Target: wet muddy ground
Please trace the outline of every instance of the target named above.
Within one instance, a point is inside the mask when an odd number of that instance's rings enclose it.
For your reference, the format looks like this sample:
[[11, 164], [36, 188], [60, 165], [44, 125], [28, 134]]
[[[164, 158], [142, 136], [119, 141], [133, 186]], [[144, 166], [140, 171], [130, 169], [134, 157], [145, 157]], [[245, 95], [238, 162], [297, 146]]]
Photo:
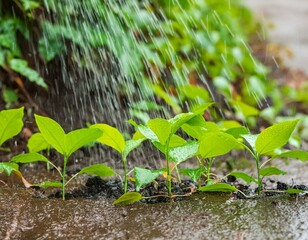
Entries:
[[106, 198], [92, 199], [76, 199], [64, 201], [57, 199], [47, 199], [33, 198], [30, 192], [23, 189], [12, 190], [7, 188], [0, 188], [0, 239], [7, 239], [308, 239], [308, 197], [288, 197], [284, 196], [269, 197], [257, 200], [234, 200], [230, 194], [196, 194], [184, 201], [155, 204], [146, 204], [138, 203], [128, 206], [114, 206], [111, 200]]

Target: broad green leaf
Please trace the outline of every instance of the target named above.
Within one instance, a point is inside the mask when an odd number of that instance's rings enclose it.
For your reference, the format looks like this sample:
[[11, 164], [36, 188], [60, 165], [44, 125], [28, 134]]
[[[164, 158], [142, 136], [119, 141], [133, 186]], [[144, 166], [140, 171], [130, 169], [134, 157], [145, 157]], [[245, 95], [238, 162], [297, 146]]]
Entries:
[[181, 129], [181, 126], [199, 114], [200, 113], [195, 113], [189, 112], [187, 113], [182, 113], [177, 115], [173, 118], [169, 119], [168, 122], [171, 123], [171, 134], [175, 134], [180, 127]]
[[274, 156], [271, 158], [289, 158], [296, 159], [300, 160], [304, 162], [308, 160], [308, 152], [303, 150], [293, 150], [285, 152], [284, 152], [280, 154]]
[[103, 133], [100, 129], [94, 128], [82, 128], [84, 129], [80, 129], [69, 132], [65, 137], [65, 152], [68, 158], [73, 152], [74, 152], [78, 149], [92, 142], [101, 137]]
[[28, 141], [27, 146], [29, 150], [30, 153], [35, 152], [39, 152], [43, 150], [47, 149], [51, 146], [50, 145], [45, 139], [41, 133], [36, 133], [32, 135]]
[[249, 133], [248, 129], [244, 127], [237, 127], [235, 128], [231, 128], [226, 131], [226, 133], [230, 134], [231, 135], [235, 138], [239, 138], [243, 135], [245, 135]]
[[38, 153], [26, 153], [24, 154], [20, 154], [16, 156], [13, 157], [10, 161], [10, 162], [19, 163], [24, 163], [41, 162], [49, 162], [49, 160], [44, 156]]
[[205, 134], [204, 134], [202, 139], [200, 140], [199, 153], [203, 158], [208, 158], [223, 155], [234, 149], [238, 148], [240, 145], [238, 141], [232, 136], [226, 133], [222, 132], [210, 132]]
[[186, 140], [185, 140], [179, 136], [177, 135], [172, 135], [170, 139], [169, 146], [169, 148], [173, 148], [181, 146], [185, 144], [186, 144]]
[[276, 124], [263, 130], [259, 135], [256, 141], [256, 149], [259, 154], [265, 154], [274, 150], [275, 149], [280, 147], [286, 144], [291, 135], [295, 128], [299, 120], [290, 120], [292, 121], [287, 121]]
[[136, 191], [139, 191], [141, 187], [151, 182], [156, 179], [159, 175], [163, 174], [164, 170], [165, 169], [155, 170], [150, 170], [138, 167], [135, 167], [134, 170], [134, 174], [136, 182]]
[[257, 183], [257, 180], [251, 176], [243, 172], [232, 172], [228, 175], [233, 176], [237, 178], [239, 178], [243, 180], [248, 184], [252, 182]]
[[308, 193], [308, 191], [292, 188], [288, 188], [288, 189], [284, 191], [287, 193], [292, 194], [307, 193]]
[[250, 147], [254, 152], [255, 150], [256, 141], [259, 135], [257, 134], [253, 135], [249, 134], [245, 134], [240, 136], [243, 137], [249, 145], [247, 146]]
[[238, 128], [242, 127], [240, 123], [236, 121], [232, 120], [224, 120], [226, 121], [221, 121], [217, 124], [220, 126], [225, 130], [231, 129]]
[[24, 113], [24, 108], [22, 107], [18, 109], [2, 110], [0, 113], [0, 146], [7, 140], [18, 134], [21, 130], [23, 126], [23, 122], [22, 120]]
[[41, 77], [40, 76], [38, 72], [28, 67], [28, 63], [26, 60], [20, 59], [16, 59], [14, 58], [9, 61], [10, 68], [13, 70], [26, 77], [32, 82], [33, 82], [39, 86], [43, 87], [43, 88], [47, 89], [48, 87], [43, 78]]
[[35, 114], [35, 117], [37, 125], [45, 140], [54, 148], [60, 153], [63, 155], [65, 154], [65, 139], [66, 135], [63, 129], [57, 122], [50, 118], [41, 116]]
[[205, 168], [203, 167], [198, 167], [200, 168], [193, 169], [189, 169], [179, 168], [179, 170], [182, 174], [190, 177], [193, 182], [197, 182], [205, 171]]
[[169, 159], [178, 164], [185, 161], [186, 160], [191, 157], [195, 156], [198, 151], [199, 145], [197, 142], [193, 141], [189, 142], [188, 141], [185, 145], [173, 148], [169, 150]]
[[171, 132], [171, 125], [167, 120], [159, 118], [155, 118], [157, 119], [152, 119], [148, 121], [147, 126], [154, 132], [158, 139], [161, 144], [165, 146], [166, 142], [170, 136]]
[[266, 167], [268, 168], [264, 168], [260, 169], [260, 172], [259, 172], [261, 176], [266, 177], [264, 176], [280, 175], [285, 175], [286, 173], [286, 172], [279, 169], [275, 167]]
[[135, 149], [139, 146], [141, 145], [141, 143], [146, 139], [139, 139], [137, 140], [130, 140], [126, 141], [125, 147], [122, 153], [122, 158], [125, 159], [126, 159], [126, 158], [131, 151]]
[[117, 173], [114, 170], [107, 166], [103, 164], [96, 164], [89, 166], [82, 169], [81, 170], [79, 173], [80, 174], [85, 174], [96, 175], [102, 177], [108, 177]]
[[93, 125], [89, 128], [97, 128], [103, 131], [103, 135], [99, 138], [96, 140], [99, 142], [113, 148], [119, 152], [120, 153], [122, 153], [124, 151], [125, 147], [125, 140], [121, 133], [114, 127], [111, 126], [106, 124], [97, 124]]
[[183, 131], [190, 136], [194, 138], [199, 140], [200, 139], [201, 139], [204, 133], [208, 131], [203, 127], [201, 126], [194, 126], [187, 124], [183, 124], [182, 127]]
[[259, 114], [259, 110], [254, 107], [251, 106], [243, 102], [239, 101], [230, 101], [231, 104], [241, 113], [246, 117], [253, 116], [255, 116]]
[[132, 203], [140, 201], [143, 198], [141, 194], [137, 192], [127, 192], [124, 194], [119, 198], [115, 201], [114, 202], [115, 205], [127, 205]]
[[48, 188], [51, 187], [60, 188], [62, 187], [62, 183], [57, 181], [47, 181], [37, 184], [33, 185], [36, 186], [44, 188]]
[[19, 167], [16, 163], [6, 162], [0, 162], [0, 173], [3, 172], [5, 172], [6, 175], [9, 176], [11, 175], [12, 171], [15, 171], [19, 169]]
[[138, 127], [138, 132], [137, 130], [136, 135], [139, 131], [146, 139], [148, 139], [153, 142], [159, 142], [159, 138], [158, 137], [154, 132], [153, 130], [146, 126], [140, 125]]
[[237, 191], [236, 187], [230, 185], [225, 183], [215, 183], [217, 184], [207, 185], [209, 186], [204, 186], [199, 188], [199, 191], [206, 192], [233, 192]]

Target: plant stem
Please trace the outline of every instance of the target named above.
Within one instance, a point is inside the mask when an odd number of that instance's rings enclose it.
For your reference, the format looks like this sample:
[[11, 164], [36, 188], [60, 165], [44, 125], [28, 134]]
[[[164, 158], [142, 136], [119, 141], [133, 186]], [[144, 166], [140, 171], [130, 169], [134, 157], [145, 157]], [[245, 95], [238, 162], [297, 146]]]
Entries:
[[255, 153], [254, 156], [256, 163], [257, 168], [258, 184], [258, 194], [259, 196], [261, 191], [262, 185], [262, 180], [260, 174], [260, 157], [258, 153]]
[[209, 158], [208, 160], [207, 173], [207, 182], [209, 182], [210, 178], [210, 173], [211, 167], [213, 160], [213, 158]]
[[127, 191], [127, 169], [126, 158], [124, 158], [122, 159], [123, 163], [124, 177], [124, 193], [128, 192]]
[[172, 190], [171, 177], [170, 165], [169, 158], [169, 140], [166, 145], [166, 153], [167, 169], [167, 182], [168, 194], [171, 198], [172, 194]]
[[65, 200], [65, 181], [66, 171], [67, 157], [65, 153], [64, 158], [63, 166], [62, 177], [62, 200]]

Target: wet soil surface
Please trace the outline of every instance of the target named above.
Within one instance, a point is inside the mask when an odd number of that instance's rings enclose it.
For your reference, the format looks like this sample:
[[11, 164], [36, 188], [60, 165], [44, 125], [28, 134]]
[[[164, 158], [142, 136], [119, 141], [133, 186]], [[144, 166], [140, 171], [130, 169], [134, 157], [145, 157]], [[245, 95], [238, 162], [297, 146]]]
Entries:
[[114, 206], [111, 199], [100, 197], [96, 199], [86, 199], [82, 198], [64, 201], [57, 199], [33, 198], [32, 193], [23, 189], [0, 188], [0, 239], [7, 239], [308, 239], [308, 198], [295, 196], [275, 196], [254, 200], [239, 200], [228, 194], [195, 194], [188, 199], [183, 201], [150, 204], [138, 203], [128, 206]]

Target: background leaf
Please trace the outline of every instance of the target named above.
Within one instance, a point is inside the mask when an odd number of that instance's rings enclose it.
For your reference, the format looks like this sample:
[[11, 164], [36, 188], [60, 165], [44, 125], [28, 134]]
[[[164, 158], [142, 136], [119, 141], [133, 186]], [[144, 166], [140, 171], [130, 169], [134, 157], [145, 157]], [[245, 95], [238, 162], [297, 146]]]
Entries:
[[125, 148], [125, 140], [121, 133], [114, 127], [111, 126], [106, 124], [95, 124], [90, 127], [91, 128], [97, 128], [104, 132], [103, 133], [101, 137], [97, 139], [97, 141], [110, 147], [111, 147], [121, 153], [121, 155]]
[[136, 192], [127, 192], [124, 194], [119, 198], [115, 201], [114, 200], [114, 204], [119, 205], [126, 205], [139, 201], [143, 198], [141, 194]]
[[277, 148], [278, 148], [286, 144], [291, 135], [295, 128], [299, 120], [294, 120], [290, 121], [287, 121], [276, 124], [263, 130], [259, 135], [256, 141], [256, 149], [259, 154], [265, 154], [270, 152]]
[[57, 181], [47, 181], [37, 184], [33, 185], [36, 186], [44, 188], [48, 188], [51, 187], [60, 188], [62, 187], [62, 183]]
[[103, 164], [95, 164], [90, 166], [89, 166], [82, 169], [81, 170], [79, 173], [80, 174], [90, 174], [96, 175], [102, 177], [107, 177], [117, 173], [114, 170], [107, 166]]
[[45, 140], [54, 148], [60, 153], [63, 155], [65, 154], [65, 137], [66, 135], [62, 127], [55, 121], [50, 118], [41, 116], [34, 114], [35, 117], [37, 125]]
[[36, 133], [32, 135], [28, 141], [27, 146], [29, 150], [30, 154], [32, 152], [39, 152], [43, 150], [47, 149], [51, 146], [50, 145], [45, 139], [41, 133]]
[[23, 122], [22, 120], [24, 113], [24, 108], [22, 107], [18, 109], [2, 110], [0, 113], [0, 146], [7, 140], [18, 134], [21, 130], [23, 126]]
[[289, 158], [296, 159], [300, 160], [304, 162], [308, 160], [308, 152], [303, 150], [293, 150], [285, 152], [284, 152], [278, 155], [273, 156], [273, 158]]
[[260, 169], [260, 175], [264, 177], [266, 176], [279, 175], [285, 175], [286, 173], [286, 172], [275, 167], [266, 167], [268, 168], [264, 168]]

